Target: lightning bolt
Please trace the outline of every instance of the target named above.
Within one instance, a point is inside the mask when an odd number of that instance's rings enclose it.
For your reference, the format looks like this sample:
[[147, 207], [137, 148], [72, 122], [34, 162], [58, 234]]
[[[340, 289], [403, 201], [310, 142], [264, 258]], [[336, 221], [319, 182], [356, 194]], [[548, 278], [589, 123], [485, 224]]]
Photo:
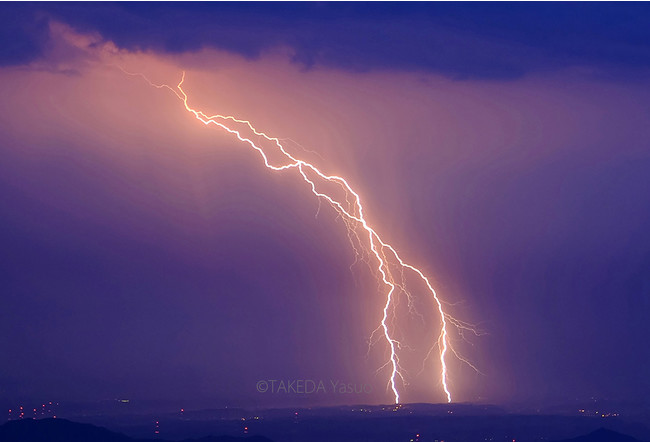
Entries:
[[[400, 403], [400, 386], [407, 386], [404, 368], [400, 366], [399, 351], [409, 347], [396, 338], [395, 310], [400, 293], [406, 296], [410, 313], [414, 313], [413, 298], [405, 283], [405, 273], [410, 272], [420, 279], [433, 299], [436, 312], [441, 324], [440, 330], [424, 360], [423, 365], [437, 346], [440, 365], [440, 381], [448, 403], [453, 401], [449, 386], [449, 374], [447, 359], [450, 354], [477, 371], [479, 370], [452, 347], [450, 329], [454, 329], [464, 340], [463, 332], [471, 332], [477, 335], [481, 334], [474, 325], [457, 319], [445, 312], [442, 301], [434, 289], [428, 277], [418, 268], [404, 261], [395, 248], [384, 240], [367, 221], [361, 199], [344, 178], [326, 174], [309, 162], [300, 159], [288, 152], [282, 142], [291, 140], [273, 137], [256, 129], [251, 122], [228, 115], [209, 115], [190, 106], [188, 96], [183, 88], [185, 71], [176, 87], [151, 82], [144, 74], [129, 72], [118, 66], [124, 73], [144, 79], [150, 86], [171, 91], [184, 105], [185, 110], [206, 126], [213, 125], [229, 133], [259, 153], [266, 167], [277, 172], [295, 170], [320, 202], [325, 201], [335, 210], [346, 226], [350, 242], [357, 258], [355, 262], [364, 261], [372, 268], [379, 281], [386, 288], [386, 297], [380, 324], [371, 335], [368, 345], [372, 345], [378, 332], [387, 343], [390, 354], [387, 361], [378, 371], [386, 367], [391, 367], [387, 387], [392, 393], [396, 404]], [[284, 161], [276, 165], [271, 162], [262, 143], [269, 143]], [[328, 183], [333, 184], [343, 192], [343, 197], [336, 197], [335, 192], [322, 188]]]

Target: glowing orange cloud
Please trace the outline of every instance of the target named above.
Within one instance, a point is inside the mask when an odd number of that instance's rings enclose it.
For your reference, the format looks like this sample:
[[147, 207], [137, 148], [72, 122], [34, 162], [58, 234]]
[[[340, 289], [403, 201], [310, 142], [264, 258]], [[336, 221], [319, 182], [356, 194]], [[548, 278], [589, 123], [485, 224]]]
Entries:
[[316, 166], [289, 153], [279, 139], [258, 131], [249, 121], [222, 115], [208, 115], [190, 106], [188, 96], [184, 90], [185, 72], [175, 88], [164, 84], [154, 84], [142, 74], [128, 72], [121, 68], [126, 74], [142, 77], [150, 86], [171, 91], [183, 104], [186, 110], [206, 126], [213, 125], [223, 129], [259, 153], [266, 167], [274, 171], [296, 170], [316, 197], [329, 203], [344, 221], [352, 247], [358, 258], [375, 267], [379, 279], [387, 289], [381, 322], [370, 337], [371, 346], [376, 333], [380, 333], [387, 343], [390, 353], [388, 360], [380, 369], [390, 367], [388, 385], [396, 403], [400, 403], [400, 389], [408, 384], [400, 363], [399, 352], [408, 347], [395, 337], [395, 311], [397, 294], [405, 294], [409, 302], [409, 309], [414, 313], [412, 306], [412, 294], [406, 289], [405, 272], [412, 272], [424, 283], [427, 293], [435, 300], [436, 312], [441, 321], [440, 331], [426, 357], [425, 361], [437, 346], [440, 365], [440, 380], [447, 402], [453, 401], [449, 383], [449, 369], [446, 361], [450, 353], [472, 368], [477, 369], [452, 347], [449, 334], [450, 328], [455, 328], [462, 335], [463, 330], [479, 334], [473, 325], [455, 318], [445, 311], [441, 300], [426, 275], [418, 268], [404, 261], [395, 248], [384, 240], [367, 221], [359, 194], [353, 190], [347, 181], [339, 176], [325, 174]]

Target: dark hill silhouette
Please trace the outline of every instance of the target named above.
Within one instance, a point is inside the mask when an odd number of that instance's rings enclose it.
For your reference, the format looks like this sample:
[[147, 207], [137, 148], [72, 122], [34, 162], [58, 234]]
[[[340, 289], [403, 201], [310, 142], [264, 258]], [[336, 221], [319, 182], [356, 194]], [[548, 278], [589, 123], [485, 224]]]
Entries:
[[[203, 438], [195, 439], [186, 439], [180, 442], [272, 442], [271, 440], [265, 437], [259, 436], [242, 437], [226, 436], [208, 436]], [[154, 441], [157, 442], [161, 442], [158, 440]], [[155, 442], [151, 441], [149, 442]]]
[[586, 435], [560, 441], [555, 442], [640, 442], [639, 440], [630, 436], [626, 435], [610, 430], [602, 428]]
[[[133, 439], [123, 434], [111, 431], [105, 428], [92, 425], [73, 422], [65, 419], [44, 419], [38, 420], [28, 419], [7, 422], [0, 426], [0, 442], [155, 442], [167, 442], [160, 439]], [[199, 439], [187, 439], [182, 442], [272, 442], [271, 440], [260, 436], [243, 437], [221, 436], [209, 436]]]
[[72, 422], [64, 419], [44, 419], [40, 420], [28, 419], [10, 421], [0, 427], [0, 441], [7, 442], [126, 442], [132, 442], [132, 439], [122, 434], [113, 432], [104, 428], [91, 425]]
[[[265, 437], [259, 436], [240, 437], [228, 436], [208, 436], [203, 438], [195, 439], [186, 439], [180, 442], [274, 442], [269, 439]], [[158, 440], [147, 442], [162, 442]]]

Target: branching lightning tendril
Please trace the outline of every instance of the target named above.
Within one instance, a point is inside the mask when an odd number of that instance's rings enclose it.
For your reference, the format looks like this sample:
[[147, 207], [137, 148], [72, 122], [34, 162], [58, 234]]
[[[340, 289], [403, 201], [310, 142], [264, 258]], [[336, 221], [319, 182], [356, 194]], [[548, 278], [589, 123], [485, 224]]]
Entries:
[[[285, 139], [275, 138], [257, 130], [249, 121], [226, 115], [208, 115], [190, 106], [188, 96], [183, 88], [185, 72], [175, 88], [164, 84], [155, 84], [139, 73], [132, 73], [120, 68], [126, 74], [143, 78], [149, 85], [161, 89], [168, 89], [182, 102], [186, 110], [206, 126], [213, 125], [226, 131], [259, 153], [266, 167], [274, 171], [296, 170], [318, 200], [327, 202], [337, 213], [347, 228], [348, 238], [357, 257], [353, 265], [360, 261], [368, 264], [386, 289], [386, 298], [380, 323], [370, 336], [369, 346], [377, 341], [376, 334], [382, 335], [389, 347], [389, 359], [377, 371], [389, 366], [390, 374], [387, 384], [396, 404], [400, 403], [400, 386], [407, 386], [407, 381], [400, 363], [399, 352], [409, 348], [395, 337], [394, 317], [398, 294], [405, 294], [410, 312], [423, 317], [415, 312], [412, 294], [406, 289], [405, 272], [410, 272], [420, 279], [433, 299], [437, 315], [441, 321], [440, 331], [423, 362], [423, 371], [427, 360], [437, 347], [440, 364], [440, 380], [447, 402], [453, 401], [449, 386], [449, 374], [447, 359], [450, 354], [473, 369], [479, 370], [451, 346], [450, 329], [454, 329], [463, 340], [465, 331], [477, 335], [481, 334], [474, 325], [454, 318], [445, 311], [443, 304], [427, 276], [418, 268], [404, 261], [393, 246], [383, 240], [366, 219], [359, 194], [355, 192], [344, 178], [324, 173], [314, 165], [290, 154], [282, 143]], [[253, 139], [269, 141], [287, 162], [280, 165], [272, 165], [262, 146]], [[344, 198], [337, 198], [333, 193], [319, 188], [326, 183], [337, 184], [344, 193]], [[244, 135], [245, 129], [252, 135]]]

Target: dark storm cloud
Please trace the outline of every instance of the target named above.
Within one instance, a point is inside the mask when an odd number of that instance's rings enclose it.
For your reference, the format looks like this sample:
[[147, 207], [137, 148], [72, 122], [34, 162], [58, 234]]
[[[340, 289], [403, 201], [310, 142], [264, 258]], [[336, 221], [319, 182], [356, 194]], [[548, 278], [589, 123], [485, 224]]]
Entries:
[[40, 56], [47, 41], [48, 35], [47, 19], [33, 8], [22, 4], [10, 3], [5, 3], [0, 8], [0, 53], [0, 66], [14, 65], [26, 63]]
[[178, 3], [150, 4], [138, 3], [70, 4], [40, 4], [3, 6], [2, 33], [3, 49], [0, 62], [4, 64], [22, 63], [39, 55], [43, 43], [41, 22], [48, 16], [63, 21], [84, 32], [97, 31], [123, 48], [178, 53], [208, 47], [219, 48], [253, 58], [262, 52], [277, 47], [289, 48], [296, 62], [308, 68], [316, 64], [351, 70], [391, 69], [433, 71], [455, 78], [516, 78], [531, 72], [575, 66], [617, 72], [627, 69], [647, 69], [650, 65], [650, 29], [647, 25], [650, 10], [647, 4], [494, 4], [350, 3], [346, 4]]
[[[262, 403], [254, 388], [256, 379], [279, 376], [372, 376], [378, 365], [358, 358], [367, 353], [367, 338], [380, 316], [383, 297], [364, 267], [349, 272], [353, 257], [340, 223], [293, 180], [263, 171], [258, 158], [190, 118], [172, 95], [111, 68], [115, 57], [162, 81], [176, 81], [185, 68], [192, 97], [208, 109], [244, 116], [275, 135], [290, 137], [322, 155], [323, 168], [355, 181], [382, 233], [431, 273], [445, 300], [458, 304], [460, 318], [480, 322], [490, 334], [479, 339], [471, 358], [487, 376], [453, 367], [454, 390], [460, 399], [501, 401], [606, 397], [643, 400], [650, 395], [648, 347], [636, 343], [650, 332], [650, 193], [650, 89], [647, 81], [627, 82], [647, 69], [647, 6], [626, 4], [492, 5], [403, 4], [106, 4], [0, 5], [5, 66], [42, 58], [28, 69], [0, 68], [0, 245], [0, 354], [11, 355], [0, 366], [0, 398], [52, 395], [67, 397], [214, 398], [246, 404]], [[438, 382], [415, 391], [406, 400], [441, 400]], [[94, 32], [131, 51], [118, 52]], [[387, 400], [380, 387], [370, 401]], [[613, 74], [605, 81], [583, 73]], [[208, 45], [232, 52], [199, 50]]]

